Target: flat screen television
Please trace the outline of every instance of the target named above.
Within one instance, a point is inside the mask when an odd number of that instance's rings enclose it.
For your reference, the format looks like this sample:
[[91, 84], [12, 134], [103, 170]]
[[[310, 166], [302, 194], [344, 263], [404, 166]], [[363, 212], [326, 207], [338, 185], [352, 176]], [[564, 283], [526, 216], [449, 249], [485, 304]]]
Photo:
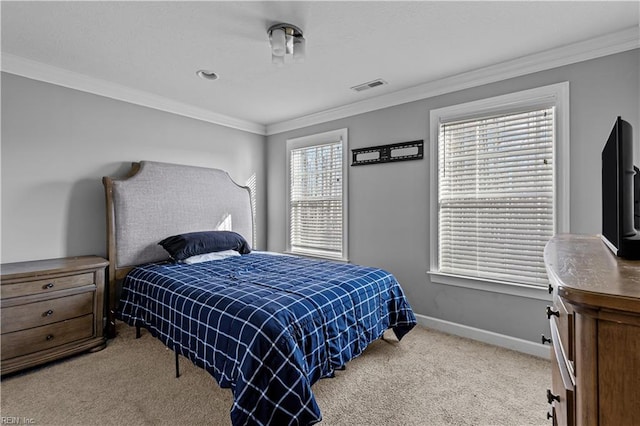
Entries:
[[618, 256], [631, 259], [640, 259], [640, 231], [636, 229], [637, 225], [635, 217], [638, 213], [638, 189], [634, 188], [639, 180], [633, 162], [633, 137], [632, 126], [626, 121], [618, 117], [602, 151], [602, 239], [611, 250]]

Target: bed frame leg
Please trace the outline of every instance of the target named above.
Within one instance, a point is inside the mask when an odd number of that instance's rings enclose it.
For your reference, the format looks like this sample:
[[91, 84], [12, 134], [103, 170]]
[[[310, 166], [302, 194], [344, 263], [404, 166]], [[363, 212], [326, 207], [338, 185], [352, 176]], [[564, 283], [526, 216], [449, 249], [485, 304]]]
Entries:
[[178, 378], [180, 377], [179, 368], [179, 356], [177, 352], [175, 352], [175, 366], [176, 378]]
[[136, 326], [136, 339], [139, 339], [141, 336], [141, 330], [140, 326]]

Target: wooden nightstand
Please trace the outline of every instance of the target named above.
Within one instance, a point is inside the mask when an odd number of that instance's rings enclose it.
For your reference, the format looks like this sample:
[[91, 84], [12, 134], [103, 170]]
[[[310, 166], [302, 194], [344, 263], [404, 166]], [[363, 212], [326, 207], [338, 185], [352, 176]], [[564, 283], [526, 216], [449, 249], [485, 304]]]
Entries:
[[103, 334], [103, 311], [106, 259], [94, 256], [76, 257], [1, 264], [0, 300], [1, 314], [1, 374], [3, 375], [87, 350], [98, 350], [104, 348], [106, 340]]

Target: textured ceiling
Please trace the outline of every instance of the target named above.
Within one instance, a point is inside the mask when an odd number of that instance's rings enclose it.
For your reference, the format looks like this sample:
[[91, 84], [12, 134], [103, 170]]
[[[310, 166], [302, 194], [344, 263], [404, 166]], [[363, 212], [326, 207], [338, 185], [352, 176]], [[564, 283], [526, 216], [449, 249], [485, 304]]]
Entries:
[[[351, 104], [366, 99], [550, 49], [638, 26], [640, 2], [588, 1], [536, 2], [441, 2], [423, 1], [401, 2], [278, 2], [179, 2], [18, 2], [2, 1], [2, 52], [135, 89], [198, 108], [265, 125]], [[289, 22], [303, 29], [307, 43], [307, 60], [302, 64], [289, 64], [281, 69], [272, 65], [266, 29], [275, 22]], [[350, 87], [378, 78], [386, 80], [390, 84], [365, 92], [353, 92]], [[205, 81], [195, 76], [198, 69], [210, 69], [221, 75], [218, 81]]]

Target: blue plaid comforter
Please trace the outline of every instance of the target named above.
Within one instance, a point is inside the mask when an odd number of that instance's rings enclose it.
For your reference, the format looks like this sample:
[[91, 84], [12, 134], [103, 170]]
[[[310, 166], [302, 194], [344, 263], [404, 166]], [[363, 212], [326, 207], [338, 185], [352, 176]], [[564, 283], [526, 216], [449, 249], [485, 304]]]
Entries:
[[231, 417], [233, 425], [305, 425], [320, 422], [321, 414], [310, 386], [321, 378], [333, 376], [335, 370], [362, 353], [368, 344], [381, 336], [386, 329], [392, 328], [399, 340], [415, 326], [416, 320], [399, 284], [391, 274], [381, 269], [289, 256], [279, 256], [262, 253], [251, 254], [191, 265], [181, 264], [151, 264], [135, 268], [126, 276], [117, 316], [129, 325], [145, 327], [167, 346], [209, 372], [222, 388], [231, 388], [234, 396]]

